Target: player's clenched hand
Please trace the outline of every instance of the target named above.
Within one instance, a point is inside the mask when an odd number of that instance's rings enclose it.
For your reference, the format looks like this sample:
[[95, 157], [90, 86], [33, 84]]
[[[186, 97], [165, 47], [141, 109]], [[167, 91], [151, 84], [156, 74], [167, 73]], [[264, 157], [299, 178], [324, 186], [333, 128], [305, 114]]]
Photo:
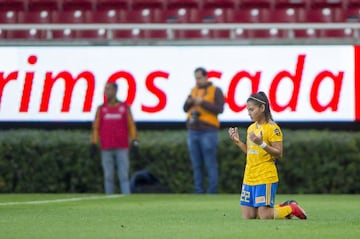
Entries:
[[262, 130], [259, 135], [256, 135], [252, 130], [249, 134], [249, 139], [253, 142], [258, 145], [260, 145], [263, 141]]

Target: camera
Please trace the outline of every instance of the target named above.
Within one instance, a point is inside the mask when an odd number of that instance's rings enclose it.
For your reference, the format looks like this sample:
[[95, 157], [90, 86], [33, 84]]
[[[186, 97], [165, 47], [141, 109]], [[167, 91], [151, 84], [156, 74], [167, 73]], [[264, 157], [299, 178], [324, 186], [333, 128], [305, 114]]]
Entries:
[[190, 115], [189, 124], [191, 125], [195, 125], [198, 121], [199, 115], [200, 117], [200, 112], [199, 112], [196, 110], [195, 110], [191, 112]]

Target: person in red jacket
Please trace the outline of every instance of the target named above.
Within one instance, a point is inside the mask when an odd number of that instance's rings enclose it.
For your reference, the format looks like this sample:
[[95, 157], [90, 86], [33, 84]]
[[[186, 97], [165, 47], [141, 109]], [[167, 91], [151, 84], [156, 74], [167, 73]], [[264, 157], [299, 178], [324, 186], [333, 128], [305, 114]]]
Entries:
[[117, 168], [117, 174], [119, 179], [121, 191], [122, 194], [130, 194], [129, 171], [130, 166], [129, 159], [129, 141], [131, 140], [132, 144], [137, 145], [137, 132], [135, 123], [129, 106], [125, 103], [118, 100], [116, 96], [118, 88], [117, 83], [107, 83], [105, 87], [105, 94], [107, 98], [106, 102], [98, 107], [92, 127], [93, 127], [91, 141], [93, 150], [98, 142], [100, 144], [102, 165], [104, 177], [104, 189], [106, 194], [111, 194], [115, 193], [114, 174], [115, 176], [115, 163]]

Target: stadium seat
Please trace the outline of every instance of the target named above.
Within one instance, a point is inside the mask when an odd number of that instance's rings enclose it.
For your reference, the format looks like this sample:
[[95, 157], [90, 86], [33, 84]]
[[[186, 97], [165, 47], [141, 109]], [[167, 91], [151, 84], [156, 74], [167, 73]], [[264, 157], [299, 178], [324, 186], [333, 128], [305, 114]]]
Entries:
[[320, 29], [319, 32], [319, 37], [324, 38], [335, 38], [348, 39], [352, 39], [354, 36], [354, 30], [350, 29], [351, 28], [348, 28], [344, 29]]
[[[14, 11], [0, 11], [0, 24], [16, 24], [18, 20], [18, 12]], [[6, 38], [6, 37], [8, 30], [4, 30], [0, 29], [0, 39]]]
[[[84, 18], [85, 23], [93, 23], [95, 24], [100, 23], [109, 24], [113, 24], [121, 22], [121, 17], [125, 17], [119, 11], [113, 10], [106, 10], [104, 11], [86, 11], [84, 14]], [[75, 33], [76, 37], [76, 38], [87, 39], [107, 39], [111, 37], [112, 35], [112, 31], [105, 28], [98, 28], [100, 29], [88, 30], [80, 30]], [[125, 21], [124, 19], [123, 22]]]
[[280, 23], [282, 22], [289, 23], [304, 22], [306, 18], [306, 10], [303, 8], [280, 8], [278, 9], [274, 9], [269, 16], [268, 21], [269, 22], [273, 22]]
[[114, 31], [113, 34], [113, 39], [127, 39], [131, 40], [148, 39], [167, 39], [168, 35], [166, 30], [144, 30], [135, 28], [131, 30], [122, 30]]
[[288, 36], [284, 30], [280, 30], [275, 28], [269, 29], [262, 29], [258, 30], [248, 29], [242, 29], [240, 28], [235, 30], [234, 38], [237, 39], [273, 39], [288, 38]]
[[344, 21], [343, 10], [340, 8], [319, 8], [315, 9], [311, 9], [307, 11], [306, 20], [306, 22], [325, 22], [329, 23], [334, 22], [342, 22]]
[[311, 9], [322, 8], [340, 8], [345, 7], [345, 2], [347, 1], [341, 0], [312, 0], [310, 3], [310, 7]]
[[226, 11], [230, 9], [213, 8], [215, 9], [211, 8], [210, 9], [206, 9], [199, 11], [199, 19], [204, 23], [222, 23], [227, 22], [227, 17], [231, 14], [226, 14]]
[[6, 35], [6, 39], [29, 40], [36, 40], [45, 39], [47, 38], [46, 31], [40, 30], [34, 29], [36, 28], [32, 28], [28, 30], [15, 30], [7, 31]]
[[116, 23], [120, 22], [120, 15], [119, 11], [113, 10], [107, 10], [103, 11], [87, 11], [83, 14], [85, 14], [85, 23], [105, 23], [109, 24]]
[[166, 5], [166, 1], [164, 0], [132, 0], [132, 1], [131, 5], [132, 9], [142, 9], [149, 8], [151, 9], [156, 8], [161, 9], [165, 9]]
[[347, 0], [347, 7], [348, 9], [355, 8], [359, 8], [360, 6], [360, 1], [358, 0]]
[[199, 12], [199, 10], [195, 8], [181, 8], [179, 9], [173, 9], [165, 10], [165, 12], [163, 14], [163, 19], [162, 21], [166, 23], [184, 23], [197, 22], [201, 22], [201, 18]]
[[360, 7], [357, 8], [355, 7], [351, 8], [350, 8], [343, 11], [344, 19], [345, 22], [360, 22]]
[[95, 1], [97, 0], [61, 0], [63, 1], [62, 5], [62, 9], [65, 11], [71, 11], [80, 10], [82, 11], [95, 10]]
[[[74, 11], [52, 12], [52, 21], [53, 23], [66, 24], [78, 24], [85, 23], [85, 12], [78, 10]], [[52, 33], [52, 37], [55, 39], [71, 39], [76, 38], [80, 30], [67, 29], [63, 29], [61, 30], [53, 30]]]
[[167, 4], [167, 8], [169, 9], [173, 9], [190, 8], [196, 8], [201, 9], [202, 7], [202, 1], [200, 0], [168, 0]]
[[239, 4], [239, 8], [241, 9], [248, 8], [263, 8], [272, 9], [273, 5], [273, 1], [271, 0], [241, 0]]
[[308, 29], [295, 29], [294, 32], [294, 37], [300, 39], [314, 39], [318, 37], [319, 35], [319, 30], [310, 28]]
[[26, 11], [27, 9], [27, 0], [0, 0], [0, 10], [3, 11], [11, 11], [9, 10], [16, 11]]
[[108, 38], [107, 31], [105, 28], [99, 28], [101, 29], [91, 30], [79, 30], [75, 31], [74, 36], [77, 39], [97, 40], [105, 40]]
[[0, 24], [14, 24], [18, 22], [18, 16], [19, 12], [8, 10], [10, 11], [0, 11]]
[[38, 11], [45, 10], [50, 11], [61, 10], [62, 8], [62, 2], [58, 0], [29, 0], [28, 5], [29, 12], [30, 11]]
[[125, 9], [129, 9], [130, 6], [129, 1], [130, 0], [97, 0], [96, 5], [96, 9], [99, 10], [110, 10], [115, 9], [113, 10]]
[[162, 10], [154, 8], [149, 8], [144, 9], [140, 9], [132, 10], [127, 12], [127, 22], [130, 23], [161, 23], [163, 19], [162, 14], [163, 13]]
[[85, 21], [85, 17], [86, 13], [84, 11], [76, 10], [74, 11], [60, 11], [52, 12], [52, 22], [55, 23], [60, 23], [64, 24], [75, 23], [73, 24], [84, 23]]
[[230, 8], [233, 9], [237, 9], [238, 5], [238, 0], [203, 0], [203, 9], [217, 9], [215, 8], [226, 9]]
[[47, 24], [51, 23], [52, 19], [51, 21], [52, 15], [51, 17], [51, 13], [45, 10], [43, 11], [31, 11], [19, 12], [18, 19], [18, 23], [33, 23], [38, 24], [36, 23], [43, 24]]
[[[130, 38], [131, 39], [167, 39], [167, 31], [162, 29], [156, 30], [147, 30], [134, 28], [130, 30], [115, 30], [112, 32], [113, 38], [118, 39]], [[129, 23], [161, 23], [163, 19], [162, 10], [154, 8], [150, 9], [139, 9], [128, 11], [127, 12], [126, 22]]]
[[[47, 24], [51, 22], [51, 17], [49, 12], [45, 11], [41, 11], [33, 12], [26, 11], [24, 12], [19, 12], [18, 14], [18, 18], [17, 23], [24, 24]], [[47, 38], [47, 30], [36, 29], [34, 28], [28, 28], [30, 29], [22, 30], [8, 30], [6, 34], [6, 38], [9, 39], [22, 39], [26, 40], [45, 39]]]
[[174, 38], [177, 39], [182, 40], [191, 39], [195, 40], [196, 39], [211, 39], [211, 34], [209, 29], [202, 29], [200, 30], [174, 30]]
[[248, 9], [242, 9], [235, 11], [233, 16], [232, 18], [228, 18], [229, 22], [244, 23], [255, 23], [268, 22], [271, 11], [270, 9], [264, 8], [250, 8]]
[[287, 8], [299, 8], [304, 9], [304, 10], [309, 8], [311, 1], [312, 0], [278, 0], [274, 1], [274, 9]]

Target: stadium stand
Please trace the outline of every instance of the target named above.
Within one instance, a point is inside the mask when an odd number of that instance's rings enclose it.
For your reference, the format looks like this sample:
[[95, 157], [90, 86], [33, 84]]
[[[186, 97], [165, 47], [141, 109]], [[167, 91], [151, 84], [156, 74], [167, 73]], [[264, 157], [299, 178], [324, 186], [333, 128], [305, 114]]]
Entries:
[[224, 40], [257, 39], [298, 39], [306, 38], [310, 39], [323, 38], [351, 39], [359, 41], [360, 0], [216, 0], [11, 0], [0, 0], [0, 40], [7, 40], [18, 39], [31, 40], [36, 39], [40, 40], [97, 39], [105, 40], [130, 39], [160, 39], [164, 40], [181, 39], [220, 39]]

